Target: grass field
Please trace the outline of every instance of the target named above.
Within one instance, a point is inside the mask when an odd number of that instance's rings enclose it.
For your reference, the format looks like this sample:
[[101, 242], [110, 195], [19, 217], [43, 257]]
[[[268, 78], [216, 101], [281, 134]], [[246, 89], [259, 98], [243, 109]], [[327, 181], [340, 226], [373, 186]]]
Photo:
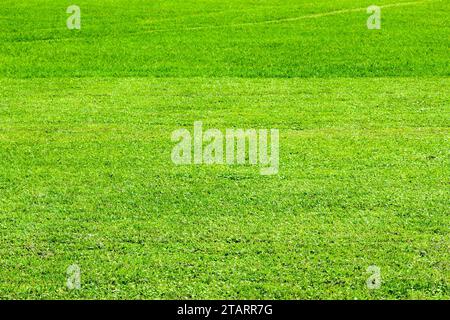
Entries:
[[[136, 0], [74, 1], [81, 9], [81, 30], [67, 30], [67, 3], [54, 0], [1, 1], [0, 14], [0, 299], [96, 299], [450, 299], [450, 270], [449, 149], [450, 105], [448, 1], [298, 1]], [[173, 165], [171, 132], [180, 128], [192, 129], [194, 121], [203, 121], [205, 128], [278, 128], [280, 133], [280, 166], [278, 175], [262, 176], [253, 165]], [[382, 11], [382, 30], [367, 30], [367, 6], [377, 3]], [[66, 286], [66, 269], [75, 263], [81, 270], [81, 289], [69, 290]], [[368, 266], [380, 267], [382, 283], [379, 289], [367, 288]]]

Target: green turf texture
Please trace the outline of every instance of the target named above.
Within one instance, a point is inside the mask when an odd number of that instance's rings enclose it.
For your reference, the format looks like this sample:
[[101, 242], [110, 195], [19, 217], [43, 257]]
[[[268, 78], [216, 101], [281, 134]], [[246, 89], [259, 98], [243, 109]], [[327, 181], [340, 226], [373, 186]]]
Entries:
[[[224, 1], [212, 0], [160, 0], [156, 1], [132, 0], [75, 1], [82, 11], [82, 29], [69, 32], [65, 25], [67, 2], [52, 0], [3, 0], [0, 9], [0, 75], [11, 77], [141, 76], [178, 77], [322, 77], [409, 76], [445, 76], [449, 75], [448, 58], [450, 28], [448, 23], [449, 1], [419, 1], [415, 4], [382, 9], [382, 30], [368, 30], [366, 26], [367, 14], [366, 9], [371, 3], [359, 0], [320, 1], [276, 0], [255, 1], [231, 0]], [[319, 15], [355, 8], [362, 10], [321, 16]], [[378, 6], [402, 2], [393, 0], [379, 0]], [[283, 22], [291, 17], [300, 19]]]
[[[426, 1], [382, 8], [382, 30], [366, 30], [367, 1], [139, 1], [135, 0], [77, 1], [82, 13], [82, 29], [69, 31], [65, 26], [67, 4], [54, 0], [2, 1], [0, 11], [0, 299], [94, 299], [450, 299], [449, 124], [449, 1]], [[171, 131], [181, 128], [192, 130], [193, 121], [203, 121], [204, 128], [278, 128], [280, 132], [280, 174], [262, 177], [257, 166], [175, 166], [171, 161]], [[66, 267], [77, 263], [82, 270], [80, 291], [66, 289]], [[366, 269], [373, 264], [381, 268], [381, 289], [368, 290]], [[401, 1], [378, 1], [381, 6]]]

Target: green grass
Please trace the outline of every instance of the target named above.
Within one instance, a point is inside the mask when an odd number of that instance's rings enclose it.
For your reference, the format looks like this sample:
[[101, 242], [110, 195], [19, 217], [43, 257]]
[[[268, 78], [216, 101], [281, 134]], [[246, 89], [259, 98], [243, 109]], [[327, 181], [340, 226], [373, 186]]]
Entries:
[[[82, 14], [82, 28], [79, 32], [67, 30], [65, 22], [67, 3], [53, 0], [3, 0], [0, 9], [0, 75], [11, 77], [141, 76], [176, 77], [313, 77], [418, 76], [447, 76], [449, 72], [448, 58], [449, 38], [448, 14], [450, 7], [449, 1], [436, 0], [382, 9], [382, 30], [368, 30], [366, 26], [367, 14], [366, 9], [371, 3], [359, 0], [320, 1], [276, 0], [255, 1], [229, 0], [225, 1], [209, 0], [146, 1], [136, 0], [74, 1], [80, 6]], [[314, 14], [326, 13], [359, 7], [361, 11], [338, 13], [333, 15], [309, 17]], [[378, 6], [401, 2], [392, 0], [379, 0]], [[276, 20], [297, 17], [307, 18], [286, 22]]]
[[[366, 1], [163, 1], [111, 0], [102, 2], [76, 1], [82, 11], [82, 30], [70, 31], [65, 28], [66, 4], [53, 0], [2, 1], [0, 13], [0, 298], [38, 299], [108, 298], [119, 299], [201, 299], [450, 299], [449, 122], [448, 1], [430, 1], [382, 9], [382, 30], [366, 30], [366, 10], [310, 17], [316, 14], [369, 6]], [[256, 165], [175, 166], [171, 160], [171, 131], [181, 128], [192, 130], [193, 122], [202, 120], [205, 128], [278, 128], [280, 132], [280, 174], [262, 177]], [[77, 264], [82, 269], [81, 290], [68, 290], [65, 285], [67, 266]], [[367, 268], [373, 264], [381, 268], [382, 286], [377, 291], [366, 288]], [[299, 16], [308, 16], [299, 20], [264, 23]]]

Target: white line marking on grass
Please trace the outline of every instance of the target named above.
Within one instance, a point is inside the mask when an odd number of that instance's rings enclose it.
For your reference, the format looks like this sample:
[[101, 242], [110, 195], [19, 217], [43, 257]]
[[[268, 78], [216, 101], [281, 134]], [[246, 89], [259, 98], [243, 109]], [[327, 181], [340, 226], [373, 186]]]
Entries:
[[[286, 18], [277, 19], [251, 23], [242, 23], [246, 25], [255, 24], [265, 24], [285, 22], [295, 21], [304, 19], [317, 18], [328, 16], [336, 15], [344, 13], [350, 13], [355, 12], [366, 11], [368, 7], [363, 8], [344, 9], [323, 13], [312, 14], [298, 17]], [[433, 0], [427, 0], [425, 1], [406, 2], [402, 3], [390, 4], [379, 6], [381, 8], [398, 7], [425, 3], [429, 2], [433, 2]]]

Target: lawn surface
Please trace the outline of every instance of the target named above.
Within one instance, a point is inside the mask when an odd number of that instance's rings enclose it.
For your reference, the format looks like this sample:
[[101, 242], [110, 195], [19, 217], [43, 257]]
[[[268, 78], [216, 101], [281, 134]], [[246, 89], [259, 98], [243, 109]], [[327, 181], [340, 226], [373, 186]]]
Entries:
[[[82, 30], [68, 30], [65, 25], [67, 5], [55, 0], [2, 1], [0, 16], [0, 298], [35, 298], [256, 299], [450, 299], [449, 127], [450, 123], [448, 1], [378, 1], [382, 9], [382, 30], [367, 30], [367, 1], [162, 1], [112, 0], [97, 2], [81, 0]], [[171, 160], [171, 132], [182, 127], [192, 131], [194, 121], [203, 121], [204, 128], [280, 129], [280, 174], [262, 177], [256, 165], [175, 166]], [[81, 290], [66, 289], [66, 268], [74, 263], [81, 267]], [[383, 284], [376, 290], [367, 289], [368, 266], [379, 266]]]

